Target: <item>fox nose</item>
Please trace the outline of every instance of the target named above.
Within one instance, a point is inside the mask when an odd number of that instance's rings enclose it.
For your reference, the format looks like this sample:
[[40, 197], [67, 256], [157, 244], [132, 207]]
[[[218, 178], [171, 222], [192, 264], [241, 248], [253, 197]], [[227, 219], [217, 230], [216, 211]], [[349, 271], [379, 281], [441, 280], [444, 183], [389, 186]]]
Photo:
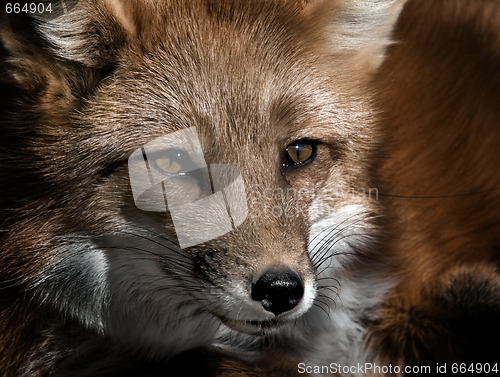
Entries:
[[304, 290], [302, 281], [298, 275], [292, 271], [286, 270], [287, 271], [273, 269], [268, 271], [261, 276], [256, 283], [252, 284], [251, 296], [254, 301], [260, 302], [264, 309], [276, 315], [286, 312], [297, 306], [303, 296]]

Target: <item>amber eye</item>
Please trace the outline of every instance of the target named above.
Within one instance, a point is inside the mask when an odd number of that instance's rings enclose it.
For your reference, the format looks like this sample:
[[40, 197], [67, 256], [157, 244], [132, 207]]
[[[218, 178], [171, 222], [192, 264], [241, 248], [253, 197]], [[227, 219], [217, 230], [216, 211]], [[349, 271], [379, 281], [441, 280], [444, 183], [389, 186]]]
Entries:
[[161, 152], [157, 152], [153, 160], [156, 167], [159, 170], [163, 173], [169, 175], [185, 175], [195, 168], [193, 163], [191, 159], [188, 154], [184, 151], [180, 150], [169, 149]]
[[309, 163], [315, 159], [316, 155], [316, 143], [312, 141], [297, 141], [292, 143], [287, 146], [284, 153], [283, 164], [284, 168], [294, 167], [302, 165]]
[[155, 162], [159, 169], [166, 173], [171, 174], [176, 174], [180, 172], [181, 170], [181, 166], [179, 162], [174, 160], [172, 160], [169, 158], [160, 158], [155, 161]]

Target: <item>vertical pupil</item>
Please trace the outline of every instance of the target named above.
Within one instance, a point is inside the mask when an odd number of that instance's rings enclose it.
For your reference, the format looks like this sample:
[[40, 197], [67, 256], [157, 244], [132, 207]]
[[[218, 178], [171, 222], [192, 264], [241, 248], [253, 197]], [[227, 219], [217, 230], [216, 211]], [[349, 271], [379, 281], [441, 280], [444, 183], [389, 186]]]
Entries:
[[301, 162], [302, 161], [301, 158], [301, 152], [302, 146], [297, 144], [295, 147], [296, 158], [297, 162]]
[[286, 149], [287, 154], [289, 159], [290, 159], [292, 164], [300, 164], [308, 161], [311, 157], [313, 153], [313, 147], [309, 144], [299, 143], [295, 143], [289, 145]]

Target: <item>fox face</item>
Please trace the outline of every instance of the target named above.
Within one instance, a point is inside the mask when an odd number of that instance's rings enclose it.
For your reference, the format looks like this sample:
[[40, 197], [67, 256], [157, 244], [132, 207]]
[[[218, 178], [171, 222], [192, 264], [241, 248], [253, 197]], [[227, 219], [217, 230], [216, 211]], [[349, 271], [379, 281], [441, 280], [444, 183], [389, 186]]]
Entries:
[[[165, 358], [195, 346], [216, 346], [257, 356], [259, 349], [290, 343], [297, 357], [310, 357], [325, 343], [324, 355], [342, 351], [346, 360], [353, 355], [347, 350], [361, 336], [358, 319], [368, 315], [386, 287], [365, 278], [376, 270], [362, 263], [381, 236], [378, 219], [381, 208], [369, 189], [374, 187], [370, 173], [378, 138], [369, 83], [372, 70], [379, 64], [397, 8], [392, 2], [380, 2], [371, 6], [355, 2], [160, 2], [80, 1], [67, 13], [55, 19], [11, 17], [2, 22], [4, 93], [12, 89], [13, 96], [5, 101], [2, 179], [3, 238], [2, 257], [2, 280], [15, 282], [13, 290], [28, 294], [27, 303], [15, 297], [3, 310], [18, 308], [3, 324], [16, 338], [16, 329], [9, 324], [24, 316], [22, 308], [29, 307], [25, 321], [38, 321], [55, 334], [71, 322], [95, 339], [108, 339], [133, 350]], [[175, 214], [197, 201], [221, 194], [214, 173], [214, 166], [233, 166], [239, 185], [234, 198], [225, 197], [225, 205], [192, 206], [188, 220]], [[150, 198], [145, 210], [134, 197], [133, 170], [136, 163], [161, 180], [159, 193], [164, 209], [155, 211], [156, 202]], [[19, 364], [33, 362], [32, 350], [47, 340], [41, 332], [25, 346], [24, 355], [5, 354]], [[214, 237], [202, 238], [235, 214], [231, 199], [244, 209], [241, 221], [230, 220], [231, 230]], [[191, 229], [190, 238], [203, 240], [183, 248], [178, 221]], [[198, 141], [198, 155], [181, 134], [187, 131]], [[361, 16], [363, 26], [353, 30]], [[335, 308], [342, 299], [344, 310]]]

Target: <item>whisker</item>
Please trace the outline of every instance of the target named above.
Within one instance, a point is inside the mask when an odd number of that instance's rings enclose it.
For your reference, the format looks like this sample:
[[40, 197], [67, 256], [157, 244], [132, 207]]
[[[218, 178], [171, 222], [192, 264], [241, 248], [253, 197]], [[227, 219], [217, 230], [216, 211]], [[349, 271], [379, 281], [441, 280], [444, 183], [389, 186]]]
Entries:
[[[120, 247], [122, 246], [104, 246], [103, 248], [107, 250], [126, 250], [137, 251], [151, 255], [156, 257], [162, 261], [166, 260], [174, 263], [180, 267], [185, 268], [186, 271], [191, 271], [192, 264], [175, 259], [170, 259], [165, 255], [164, 255], [138, 247], [128, 246]], [[137, 259], [142, 259], [137, 257], [133, 257], [129, 260]], [[142, 258], [143, 260], [147, 258]], [[187, 257], [184, 259], [188, 259]]]
[[153, 243], [177, 254], [185, 258], [186, 256], [179, 250], [181, 249], [177, 249], [178, 246], [170, 240], [169, 240], [160, 234], [152, 233], [154, 235], [161, 238], [166, 240], [174, 244], [175, 248], [165, 245], [159, 242], [145, 236], [139, 233], [134, 233], [129, 231], [119, 230], [122, 234], [125, 234], [139, 238]]
[[[337, 307], [337, 302], [334, 298], [319, 292], [318, 297], [323, 298], [327, 301], [333, 303], [333, 306], [335, 310]], [[340, 300], [340, 296], [337, 295], [338, 300]], [[328, 308], [331, 309], [329, 305], [328, 304]]]
[[[309, 247], [319, 236], [328, 231], [333, 231], [339, 227], [341, 225], [350, 219], [351, 217], [345, 219], [339, 223], [328, 227], [322, 230], [318, 233], [311, 239], [308, 241], [307, 246]], [[322, 241], [328, 236], [326, 236], [320, 241]]]
[[325, 308], [320, 305], [323, 302], [317, 301], [315, 300], [314, 306], [318, 307], [320, 309], [326, 314], [330, 321], [330, 314]]
[[[349, 238], [350, 237], [368, 236], [364, 233], [351, 233], [353, 234], [346, 235], [339, 238], [335, 239], [330, 242], [329, 243], [328, 248], [330, 249], [332, 248], [341, 241]], [[340, 252], [336, 252], [326, 258], [325, 258], [317, 264], [313, 265], [316, 269], [320, 269], [318, 268], [327, 260], [334, 256], [347, 255], [353, 255], [357, 256], [362, 255], [357, 253]], [[323, 253], [324, 257], [325, 253]]]
[[[310, 259], [314, 266], [317, 258], [322, 258], [330, 249], [332, 245], [332, 242], [334, 242], [336, 237], [343, 232], [357, 225], [357, 224], [365, 219], [364, 218], [355, 221], [345, 226], [333, 233], [338, 227], [337, 225], [328, 235], [328, 238], [322, 240], [323, 242], [322, 244], [318, 244], [318, 251], [314, 253], [313, 257]], [[323, 248], [324, 250], [323, 252], [319, 253]]]
[[319, 288], [318, 286], [318, 291], [325, 291], [323, 290], [331, 291], [336, 297], [340, 298], [339, 293], [340, 292], [338, 288], [338, 286], [320, 286]]

